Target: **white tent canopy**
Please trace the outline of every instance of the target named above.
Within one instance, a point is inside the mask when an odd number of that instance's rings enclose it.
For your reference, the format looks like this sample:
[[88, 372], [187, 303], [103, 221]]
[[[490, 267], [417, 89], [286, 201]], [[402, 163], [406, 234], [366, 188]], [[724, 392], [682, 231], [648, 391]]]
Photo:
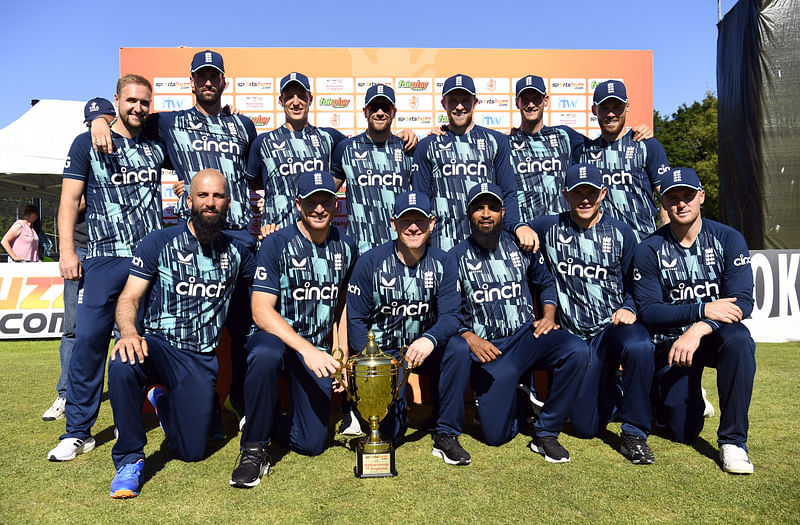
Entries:
[[0, 196], [19, 196], [32, 198], [48, 196], [57, 198], [60, 194], [61, 176], [70, 146], [75, 137], [87, 129], [83, 124], [83, 108], [86, 102], [58, 100], [41, 100], [19, 118], [0, 131]]

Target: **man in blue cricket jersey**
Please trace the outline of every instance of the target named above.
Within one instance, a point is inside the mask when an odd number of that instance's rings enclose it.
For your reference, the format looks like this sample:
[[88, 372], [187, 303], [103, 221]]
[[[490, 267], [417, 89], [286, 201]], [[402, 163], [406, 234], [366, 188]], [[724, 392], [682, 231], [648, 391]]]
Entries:
[[689, 168], [674, 168], [663, 176], [661, 202], [671, 221], [640, 244], [634, 258], [634, 295], [642, 322], [649, 328], [656, 346], [654, 387], [657, 417], [666, 423], [677, 441], [690, 444], [698, 437], [704, 425], [704, 404], [701, 391], [702, 374], [705, 367], [716, 368], [721, 412], [718, 439], [722, 469], [728, 473], [747, 474], [754, 472], [747, 451], [748, 414], [756, 367], [754, 342], [747, 328], [741, 321], [750, 315], [753, 307], [753, 279], [748, 249], [742, 235], [731, 227], [701, 217], [701, 209], [705, 194], [696, 172]]
[[[535, 452], [542, 454], [548, 462], [570, 462], [569, 453], [556, 439], [571, 408], [587, 366], [589, 352], [585, 343], [573, 335], [561, 330], [555, 322], [556, 294], [554, 282], [540, 258], [519, 248], [511, 234], [503, 230], [504, 210], [501, 187], [490, 183], [479, 183], [471, 189], [466, 202], [472, 233], [449, 253], [458, 261], [460, 287], [462, 298], [462, 320], [461, 337], [452, 337], [453, 344], [467, 345], [473, 356], [471, 383], [476, 397], [477, 412], [486, 442], [495, 446], [509, 442], [518, 432], [516, 391], [520, 376], [531, 367], [553, 369], [553, 379], [549, 396], [534, 426], [535, 435], [529, 446]], [[537, 287], [544, 305], [541, 319], [535, 319], [530, 283]]]
[[506, 226], [509, 231], [515, 233], [523, 249], [530, 250], [536, 246], [535, 234], [526, 223], [520, 222], [515, 183], [507, 137], [497, 132], [474, 124], [473, 111], [477, 102], [474, 83], [471, 77], [459, 74], [450, 77], [444, 82], [442, 104], [448, 115], [448, 127], [444, 134], [430, 135], [421, 141], [415, 151], [412, 169], [412, 186], [414, 190], [424, 193], [430, 198], [433, 212], [437, 220], [431, 239], [434, 245], [447, 251], [469, 236], [470, 228], [465, 212], [465, 203], [468, 192], [477, 184], [486, 182], [496, 184], [502, 188], [502, 195], [507, 208]]
[[[357, 255], [355, 243], [331, 225], [336, 203], [334, 178], [328, 172], [313, 171], [302, 173], [298, 179], [296, 205], [300, 218], [298, 222], [267, 237], [258, 252], [256, 274], [253, 286], [252, 309], [257, 330], [248, 340], [247, 373], [245, 382], [246, 420], [242, 433], [239, 462], [230, 479], [231, 487], [254, 488], [269, 469], [271, 460], [265, 448], [272, 437], [279, 439], [301, 454], [313, 456], [323, 453], [327, 436], [332, 389], [342, 390], [332, 379], [339, 365], [330, 353], [334, 340], [334, 328], [338, 324], [339, 344], [347, 358], [347, 332], [344, 324], [346, 283]], [[290, 407], [288, 416], [278, 413], [278, 375], [282, 370], [289, 373]]]
[[[297, 218], [292, 202], [296, 195], [298, 177], [301, 173], [312, 171], [331, 171], [332, 156], [338, 144], [347, 137], [333, 128], [312, 126], [308, 121], [308, 113], [313, 101], [310, 82], [306, 75], [294, 71], [281, 79], [279, 100], [284, 110], [286, 121], [284, 125], [259, 136], [252, 149], [248, 163], [248, 172], [250, 179], [263, 185], [265, 192], [261, 224], [261, 236], [267, 236], [281, 228], [287, 227], [295, 223]], [[413, 150], [418, 138], [412, 132], [405, 130], [399, 135], [406, 143], [406, 147]]]
[[[158, 137], [165, 143], [170, 159], [179, 179], [175, 193], [181, 198], [184, 184], [189, 184], [193, 175], [203, 169], [215, 169], [224, 174], [228, 182], [231, 200], [226, 221], [226, 232], [254, 253], [257, 240], [246, 231], [252, 219], [252, 214], [246, 169], [249, 152], [257, 134], [254, 123], [246, 116], [233, 114], [223, 109], [221, 100], [226, 84], [223, 57], [215, 51], [205, 50], [193, 55], [190, 71], [190, 79], [196, 103], [191, 109], [154, 114], [149, 120], [146, 131], [153, 137]], [[250, 327], [249, 289], [236, 290], [230, 308], [238, 314], [229, 316], [226, 326], [231, 337], [232, 380], [230, 400], [235, 413], [242, 415], [244, 366], [244, 347]], [[106, 120], [99, 111], [92, 124], [92, 136], [101, 151], [109, 150]], [[181, 219], [188, 219], [189, 215], [185, 199], [180, 198], [176, 212]]]
[[[449, 465], [467, 465], [472, 460], [458, 441], [464, 417], [464, 395], [469, 380], [470, 354], [466, 344], [449, 344], [459, 328], [460, 295], [457, 288], [458, 270], [455, 260], [443, 251], [427, 243], [435, 223], [429, 199], [422, 192], [408, 192], [399, 195], [394, 204], [391, 223], [398, 237], [369, 251], [358, 260], [348, 286], [347, 303], [350, 353], [360, 352], [367, 345], [367, 331], [375, 332], [375, 342], [388, 353], [398, 358], [401, 347], [408, 345], [405, 358], [410, 368], [437, 376], [440, 395], [433, 453]], [[398, 443], [406, 433], [405, 384], [381, 426], [381, 432]]]
[[[602, 136], [577, 148], [572, 154], [573, 163], [590, 163], [600, 168], [607, 191], [603, 206], [604, 213], [627, 224], [632, 228], [639, 242], [656, 229], [656, 208], [653, 195], [659, 191], [661, 175], [670, 169], [663, 146], [654, 138], [636, 142], [631, 131], [626, 131], [625, 123], [629, 105], [625, 85], [619, 80], [610, 80], [599, 83], [594, 91], [592, 113], [597, 116]], [[662, 223], [668, 220], [662, 210]]]
[[367, 130], [355, 137], [339, 143], [334, 151], [331, 171], [339, 186], [346, 181], [346, 203], [348, 218], [346, 233], [357, 242], [360, 255], [397, 237], [392, 227], [391, 214], [397, 195], [410, 189], [412, 157], [404, 153], [403, 140], [392, 134], [392, 123], [396, 112], [394, 91], [391, 87], [378, 84], [367, 89], [363, 111], [367, 122]]
[[[214, 350], [219, 343], [228, 305], [237, 283], [252, 281], [256, 263], [249, 251], [223, 231], [229, 201], [226, 179], [219, 171], [208, 169], [194, 174], [186, 200], [192, 216], [189, 221], [148, 235], [140, 244], [132, 260], [129, 277], [117, 304], [116, 317], [121, 336], [111, 353], [109, 368], [109, 394], [118, 436], [111, 453], [117, 472], [109, 490], [112, 498], [128, 498], [138, 496], [141, 487], [146, 435], [141, 411], [146, 386], [159, 383], [147, 392], [147, 398], [156, 410], [169, 449], [176, 457], [185, 461], [200, 461], [205, 455], [207, 434], [212, 417], [218, 368]], [[147, 296], [142, 333], [137, 330], [137, 309]]]
[[622, 384], [624, 392], [617, 415], [622, 421], [622, 452], [633, 464], [653, 464], [654, 456], [646, 441], [649, 434], [651, 414], [649, 397], [654, 368], [653, 361], [654, 348], [647, 330], [638, 320], [632, 293], [632, 272], [633, 254], [637, 243], [631, 227], [604, 214], [600, 208], [607, 192], [600, 171], [590, 163], [570, 166], [567, 172], [563, 193], [571, 211], [537, 218], [532, 224], [542, 243], [541, 254], [556, 283], [558, 294], [558, 320], [563, 328], [587, 342], [591, 353], [590, 362], [571, 413], [571, 421], [577, 435], [583, 438], [596, 437], [612, 417], [617, 389], [616, 373], [622, 363]]
[[[67, 374], [66, 432], [47, 456], [51, 461], [71, 461], [78, 454], [91, 451], [96, 444], [90, 433], [99, 412], [103, 386], [104, 370], [110, 336], [114, 323], [114, 308], [118, 297], [124, 286], [131, 259], [138, 243], [150, 232], [161, 227], [161, 169], [166, 157], [164, 145], [145, 136], [142, 129], [148, 117], [152, 93], [149, 81], [143, 77], [129, 74], [118, 79], [115, 97], [119, 114], [111, 127], [114, 152], [106, 155], [94, 151], [89, 132], [80, 135], [72, 142], [64, 170], [58, 218], [60, 237], [60, 272], [64, 279], [77, 280], [84, 276], [84, 286], [80, 292], [77, 310], [76, 338]], [[86, 216], [89, 240], [87, 258], [82, 263], [76, 253], [73, 235], [81, 199], [86, 194]]]

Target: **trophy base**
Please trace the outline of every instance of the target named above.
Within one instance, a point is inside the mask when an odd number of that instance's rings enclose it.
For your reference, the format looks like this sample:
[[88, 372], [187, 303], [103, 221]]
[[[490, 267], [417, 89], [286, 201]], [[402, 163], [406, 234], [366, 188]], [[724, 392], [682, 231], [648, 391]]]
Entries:
[[395, 451], [389, 442], [388, 447], [385, 451], [375, 452], [368, 452], [363, 450], [363, 443], [356, 447], [357, 461], [354, 470], [355, 476], [359, 478], [367, 478], [390, 477], [397, 476], [395, 461]]

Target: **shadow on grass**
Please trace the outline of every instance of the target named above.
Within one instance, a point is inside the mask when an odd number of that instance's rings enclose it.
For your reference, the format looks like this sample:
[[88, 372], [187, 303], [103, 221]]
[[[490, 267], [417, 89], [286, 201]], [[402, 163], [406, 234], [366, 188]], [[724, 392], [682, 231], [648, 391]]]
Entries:
[[715, 447], [704, 438], [698, 437], [691, 445], [696, 451], [714, 461], [717, 465], [721, 467], [721, 464], [719, 460], [719, 453], [716, 447]]

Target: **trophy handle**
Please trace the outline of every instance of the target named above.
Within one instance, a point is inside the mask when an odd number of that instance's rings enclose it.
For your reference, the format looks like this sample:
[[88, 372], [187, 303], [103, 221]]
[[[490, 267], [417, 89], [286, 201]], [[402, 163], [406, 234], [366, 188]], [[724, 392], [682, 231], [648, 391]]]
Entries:
[[400, 360], [398, 364], [398, 367], [403, 369], [404, 373], [404, 376], [402, 380], [398, 385], [396, 391], [395, 398], [399, 400], [401, 388], [407, 383], [409, 378], [412, 368], [406, 368], [405, 365], [406, 362], [405, 357], [406, 351], [408, 350], [408, 346], [403, 346], [400, 350]]
[[349, 384], [344, 381], [344, 376], [347, 362], [344, 359], [344, 352], [342, 348], [337, 346], [331, 350], [331, 357], [338, 362], [340, 366], [334, 374], [334, 376], [344, 388], [345, 393], [350, 401], [355, 402], [355, 400], [351, 394], [348, 386]]

